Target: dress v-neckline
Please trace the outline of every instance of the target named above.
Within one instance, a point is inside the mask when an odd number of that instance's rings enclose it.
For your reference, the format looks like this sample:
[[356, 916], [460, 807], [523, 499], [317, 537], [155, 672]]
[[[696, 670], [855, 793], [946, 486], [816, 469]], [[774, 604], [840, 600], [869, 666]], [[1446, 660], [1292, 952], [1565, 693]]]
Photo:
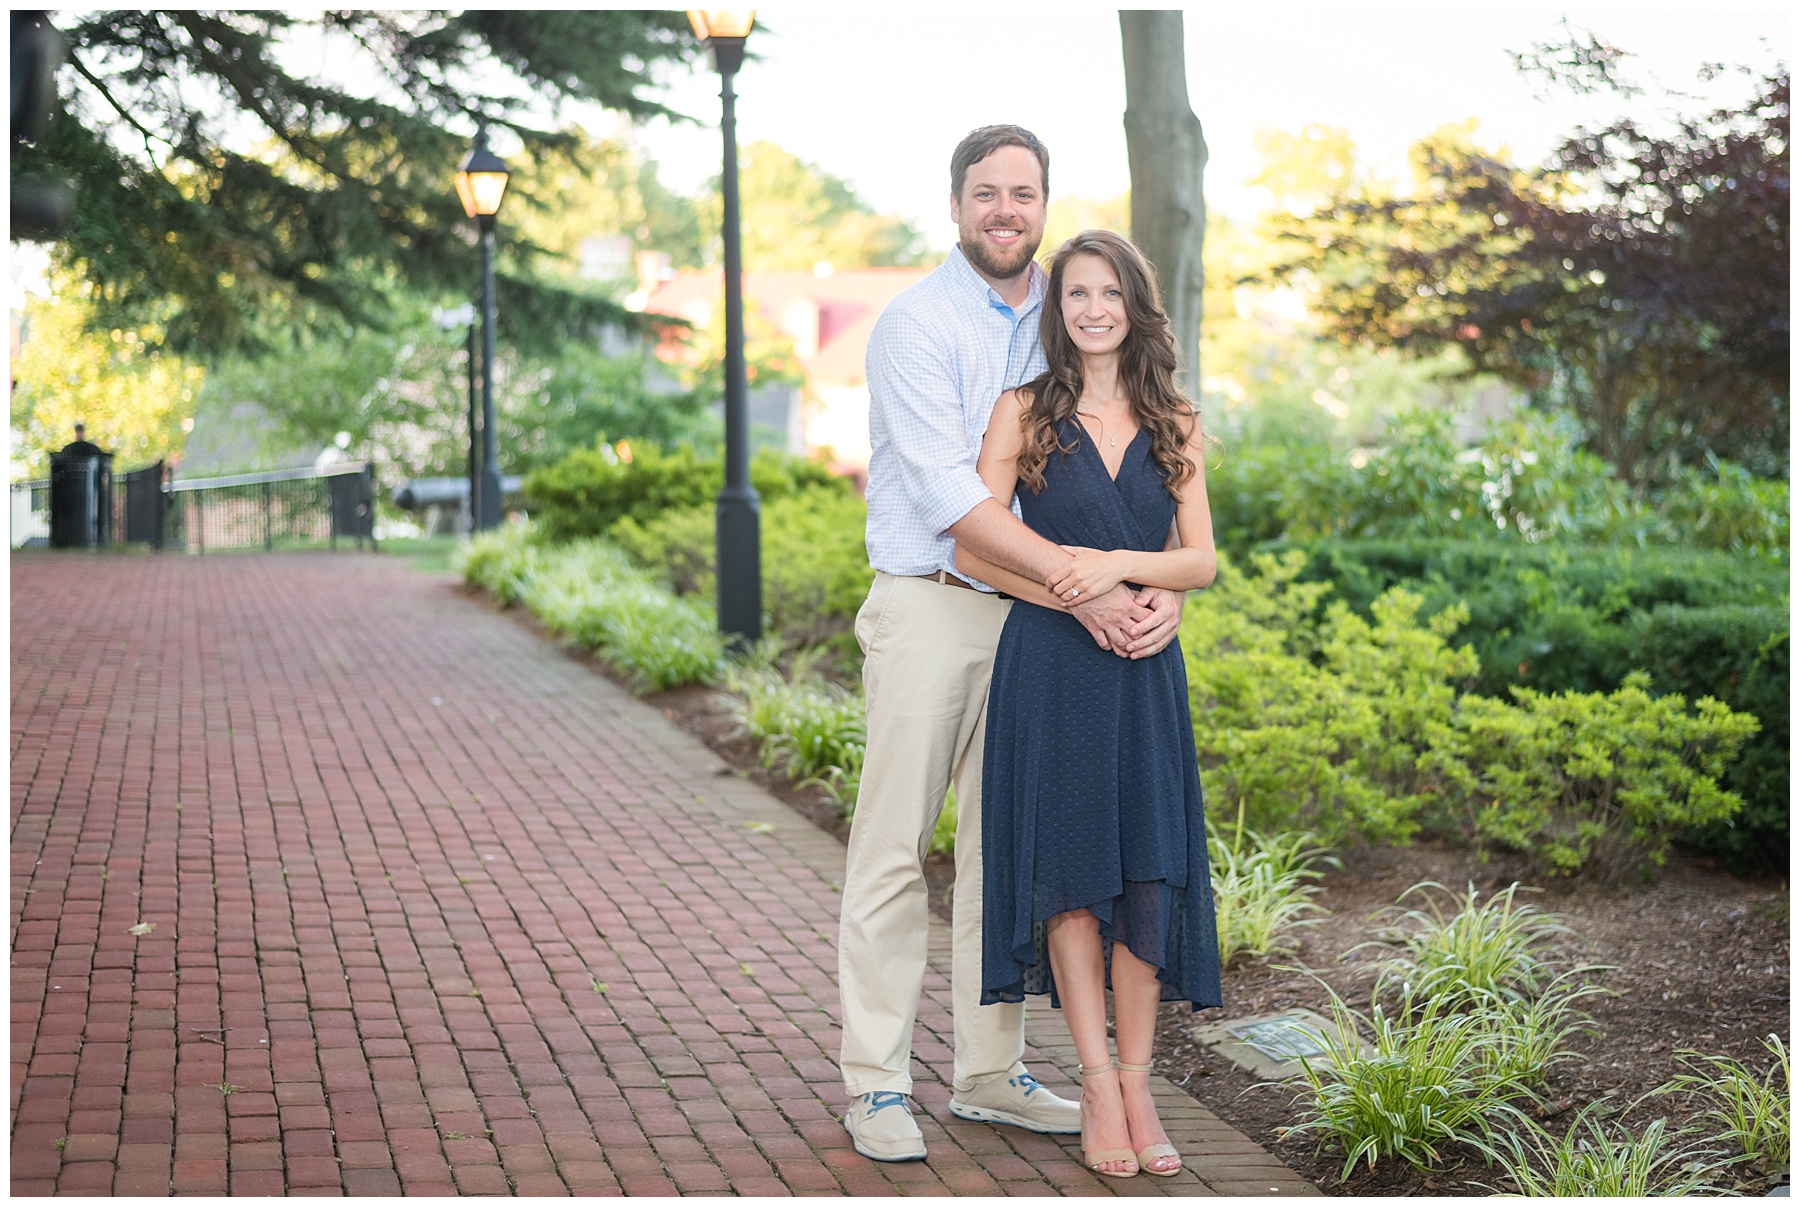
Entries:
[[1118, 476], [1122, 473], [1126, 459], [1144, 430], [1140, 425], [1127, 445], [1121, 457], [1118, 472], [1113, 472], [1107, 468], [1104, 456], [1100, 449], [1099, 442], [1077, 418], [1077, 425], [1087, 439], [1083, 442], [1091, 445], [1095, 455], [1099, 460], [1103, 471], [1112, 483], [1117, 484]]

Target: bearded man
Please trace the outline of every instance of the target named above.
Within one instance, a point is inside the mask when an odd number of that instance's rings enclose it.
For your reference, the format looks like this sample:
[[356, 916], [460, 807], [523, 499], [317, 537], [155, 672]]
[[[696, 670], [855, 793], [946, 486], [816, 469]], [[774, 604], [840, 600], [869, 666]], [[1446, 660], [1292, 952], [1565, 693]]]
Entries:
[[[953, 1115], [1058, 1135], [1080, 1132], [1079, 1106], [1044, 1089], [1023, 1065], [1023, 1006], [981, 1005], [981, 780], [985, 714], [993, 659], [1011, 600], [954, 574], [957, 541], [992, 563], [1045, 583], [1059, 576], [1071, 555], [1031, 531], [993, 498], [975, 468], [994, 401], [1046, 369], [1038, 334], [1047, 276], [1033, 259], [1042, 239], [1047, 207], [1047, 148], [1017, 125], [995, 125], [971, 131], [952, 153], [950, 210], [959, 238], [943, 265], [892, 301], [872, 332], [866, 364], [871, 399], [867, 547], [877, 577], [854, 625], [863, 652], [868, 721], [866, 757], [849, 843], [838, 946], [843, 1035], [839, 1063], [851, 1105], [844, 1122], [859, 1153], [882, 1162], [923, 1159], [926, 1145], [908, 1104], [912, 1034], [925, 969], [929, 908], [922, 864], [948, 788], [954, 783], [958, 804], [952, 971], [954, 1039]], [[1101, 646], [1125, 657], [1157, 653], [1175, 636], [1182, 593], [1119, 586], [1073, 610]]]

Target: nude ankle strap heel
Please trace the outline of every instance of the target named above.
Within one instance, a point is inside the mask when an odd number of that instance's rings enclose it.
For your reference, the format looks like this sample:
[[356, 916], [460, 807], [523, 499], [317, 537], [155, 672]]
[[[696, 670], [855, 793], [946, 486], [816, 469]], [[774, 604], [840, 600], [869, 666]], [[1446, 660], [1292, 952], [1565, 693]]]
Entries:
[[[1139, 1172], [1139, 1166], [1135, 1155], [1130, 1148], [1114, 1148], [1102, 1150], [1090, 1150], [1086, 1143], [1085, 1127], [1086, 1121], [1084, 1111], [1082, 1137], [1083, 1163], [1092, 1171], [1102, 1176], [1121, 1179], [1133, 1177]], [[1118, 1073], [1120, 1066], [1116, 1060], [1109, 1060], [1103, 1064], [1095, 1066], [1078, 1065], [1083, 1080], [1109, 1072]], [[1132, 1167], [1128, 1170], [1112, 1171], [1099, 1168], [1100, 1164], [1132, 1162]]]
[[[1173, 1157], [1180, 1161], [1180, 1154], [1172, 1145], [1165, 1142], [1149, 1145], [1133, 1154], [1140, 1171], [1158, 1177], [1171, 1177], [1181, 1172], [1183, 1166], [1179, 1164], [1169, 1168], [1155, 1168], [1150, 1165], [1151, 1161]], [[1150, 1074], [1153, 1070], [1152, 1064], [1133, 1064], [1122, 1061], [1113, 1061], [1118, 1071]]]

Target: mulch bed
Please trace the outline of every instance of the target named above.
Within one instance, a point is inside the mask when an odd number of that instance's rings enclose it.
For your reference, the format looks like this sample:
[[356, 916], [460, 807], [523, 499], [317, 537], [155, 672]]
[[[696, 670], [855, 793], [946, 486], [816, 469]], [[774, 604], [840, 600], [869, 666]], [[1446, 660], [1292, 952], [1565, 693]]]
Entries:
[[[1551, 1128], [1599, 1098], [1624, 1106], [1685, 1069], [1680, 1058], [1683, 1049], [1733, 1057], [1760, 1071], [1769, 1067], [1762, 1040], [1772, 1033], [1789, 1040], [1789, 912], [1786, 880], [1740, 880], [1703, 861], [1677, 852], [1653, 884], [1620, 888], [1587, 880], [1550, 882], [1520, 899], [1559, 916], [1582, 937], [1581, 960], [1615, 966], [1601, 976], [1611, 994], [1585, 1003], [1600, 1031], [1571, 1045], [1586, 1058], [1555, 1070], [1541, 1118]], [[1155, 1059], [1159, 1071], [1329, 1195], [1484, 1195], [1502, 1179], [1471, 1152], [1448, 1151], [1442, 1167], [1428, 1173], [1394, 1161], [1358, 1167], [1341, 1180], [1342, 1155], [1318, 1151], [1314, 1137], [1283, 1135], [1299, 1119], [1292, 1090], [1267, 1086], [1191, 1040], [1188, 1029], [1199, 1023], [1296, 1007], [1325, 1011], [1328, 995], [1303, 967], [1364, 1010], [1380, 950], [1368, 948], [1347, 961], [1341, 957], [1418, 899], [1396, 908], [1396, 898], [1421, 881], [1435, 881], [1459, 891], [1472, 882], [1484, 895], [1514, 882], [1541, 883], [1501, 857], [1486, 861], [1468, 850], [1420, 844], [1409, 848], [1365, 848], [1339, 852], [1344, 869], [1326, 872], [1316, 901], [1330, 912], [1302, 931], [1295, 951], [1266, 961], [1241, 959], [1224, 973], [1225, 1010], [1193, 1014], [1181, 1004], [1164, 1005]], [[849, 824], [821, 788], [800, 788], [761, 768], [753, 742], [737, 733], [728, 698], [711, 689], [692, 687], [650, 695], [645, 701], [704, 740], [727, 761], [828, 832], [847, 839]], [[1680, 1097], [1665, 1097], [1622, 1116], [1636, 1127], [1668, 1114], [1676, 1127], [1701, 1106]], [[947, 917], [953, 871], [948, 857], [932, 857], [925, 867], [934, 908]], [[1761, 1194], [1776, 1179], [1747, 1177], [1740, 1189]], [[522, 609], [510, 610], [536, 629]]]

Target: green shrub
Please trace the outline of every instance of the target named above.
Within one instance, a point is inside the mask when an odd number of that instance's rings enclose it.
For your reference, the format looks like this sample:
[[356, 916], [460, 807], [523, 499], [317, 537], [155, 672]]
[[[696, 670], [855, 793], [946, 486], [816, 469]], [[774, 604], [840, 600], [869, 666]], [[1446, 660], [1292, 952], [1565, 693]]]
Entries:
[[1318, 922], [1305, 914], [1327, 912], [1309, 899], [1319, 888], [1305, 881], [1319, 878], [1323, 873], [1312, 866], [1316, 862], [1336, 863], [1304, 833], [1266, 836], [1240, 828], [1235, 843], [1227, 843], [1214, 831], [1209, 831], [1208, 844], [1220, 963], [1227, 967], [1240, 952], [1260, 957], [1294, 946], [1296, 928]]
[[[770, 628], [790, 646], [830, 645], [845, 660], [854, 655], [853, 621], [874, 579], [863, 540], [867, 506], [854, 493], [840, 488], [807, 486], [765, 502], [761, 513], [763, 604]], [[614, 525], [609, 535], [641, 566], [661, 574], [678, 593], [711, 600], [716, 589], [713, 506], [702, 507], [671, 511], [642, 522], [626, 516]]]
[[1308, 830], [1331, 844], [1356, 834], [1377, 841], [1406, 842], [1418, 828], [1418, 815], [1436, 786], [1421, 760], [1453, 713], [1455, 681], [1475, 673], [1473, 655], [1449, 648], [1445, 639], [1459, 619], [1453, 612], [1420, 624], [1418, 596], [1398, 591], [1380, 601], [1371, 624], [1338, 603], [1314, 620], [1326, 587], [1297, 581], [1305, 557], [1292, 551], [1279, 559], [1263, 553], [1252, 557], [1256, 574], [1238, 574], [1226, 562], [1212, 590], [1192, 596], [1180, 629], [1199, 751], [1215, 798], [1240, 802], [1251, 825], [1262, 831]]
[[1207, 471], [1216, 541], [1237, 556], [1268, 540], [1449, 538], [1486, 544], [1529, 546], [1565, 542], [1632, 547], [1683, 545], [1739, 553], [1781, 564], [1788, 556], [1788, 485], [1782, 480], [1757, 478], [1741, 466], [1715, 461], [1707, 469], [1685, 468], [1647, 498], [1638, 496], [1603, 460], [1580, 446], [1575, 426], [1535, 410], [1490, 423], [1477, 444], [1464, 445], [1449, 411], [1421, 407], [1392, 416], [1377, 445], [1353, 450], [1292, 429], [1273, 439], [1231, 441]]
[[1647, 675], [1637, 671], [1615, 693], [1542, 693], [1515, 687], [1516, 705], [1472, 694], [1457, 703], [1454, 725], [1429, 760], [1458, 789], [1465, 828], [1476, 839], [1528, 854], [1545, 871], [1569, 873], [1595, 862], [1609, 872], [1643, 871], [1663, 863], [1672, 837], [1686, 828], [1729, 817], [1742, 801], [1717, 783], [1721, 773], [1758, 722], [1706, 697], [1692, 707], [1680, 696], [1651, 697]]
[[953, 855], [955, 848], [955, 838], [959, 815], [958, 805], [954, 786], [947, 793], [945, 802], [935, 823], [928, 850], [930, 854]]
[[1713, 1194], [1724, 1193], [1715, 1183], [1730, 1163], [1722, 1150], [1682, 1143], [1693, 1134], [1685, 1129], [1670, 1133], [1667, 1120], [1659, 1119], [1642, 1128], [1606, 1120], [1614, 1106], [1604, 1097], [1583, 1107], [1564, 1134], [1555, 1136], [1534, 1121], [1522, 1117], [1511, 1127], [1492, 1131], [1471, 1141], [1505, 1171], [1512, 1184], [1511, 1197], [1574, 1197], [1611, 1198]]
[[1634, 668], [1649, 671], [1654, 692], [1712, 697], [1757, 718], [1762, 726], [1725, 770], [1723, 785], [1745, 801], [1740, 814], [1686, 831], [1681, 843], [1721, 857], [1740, 870], [1785, 869], [1788, 850], [1788, 605], [1786, 569], [1723, 554], [1686, 550], [1612, 550], [1463, 541], [1319, 542], [1300, 581], [1327, 582], [1359, 612], [1397, 584], [1423, 591], [1427, 616], [1455, 603], [1468, 608], [1468, 619], [1455, 636], [1473, 646], [1482, 664], [1473, 691], [1504, 698], [1513, 685], [1548, 691], [1612, 692]]
[[1785, 480], [1757, 478], [1740, 465], [1721, 462], [1714, 458], [1708, 471], [1689, 466], [1680, 470], [1661, 501], [1659, 510], [1685, 543], [1746, 554], [1778, 563], [1786, 563], [1790, 538], [1789, 487]]
[[1212, 590], [1191, 597], [1181, 630], [1199, 753], [1215, 798], [1237, 802], [1258, 830], [1308, 829], [1332, 844], [1353, 837], [1404, 843], [1425, 823], [1451, 836], [1524, 851], [1549, 871], [1572, 871], [1593, 863], [1611, 872], [1660, 864], [1673, 835], [1692, 825], [1730, 818], [1742, 802], [1717, 781], [1757, 722], [1705, 698], [1692, 711], [1681, 695], [1650, 697], [1641, 673], [1610, 693], [1545, 693], [1516, 688], [1512, 702], [1456, 692], [1480, 674], [1473, 650], [1450, 648], [1449, 637], [1465, 619], [1459, 604], [1421, 620], [1422, 596], [1392, 587], [1370, 601], [1367, 620], [1339, 601], [1326, 602], [1328, 584], [1302, 582], [1303, 553], [1253, 555], [1254, 574], [1239, 574], [1227, 558]]
[[[633, 449], [630, 461], [623, 460], [615, 448], [605, 445], [574, 451], [560, 461], [530, 474], [523, 483], [528, 506], [549, 540], [604, 536], [615, 522], [627, 516], [643, 524], [671, 510], [712, 506], [723, 484], [723, 464], [717, 457], [702, 457], [685, 444], [668, 453], [647, 442]], [[767, 449], [758, 452], [750, 464], [752, 484], [766, 503], [807, 487], [852, 492], [849, 480], [831, 475], [822, 462], [786, 456]]]

